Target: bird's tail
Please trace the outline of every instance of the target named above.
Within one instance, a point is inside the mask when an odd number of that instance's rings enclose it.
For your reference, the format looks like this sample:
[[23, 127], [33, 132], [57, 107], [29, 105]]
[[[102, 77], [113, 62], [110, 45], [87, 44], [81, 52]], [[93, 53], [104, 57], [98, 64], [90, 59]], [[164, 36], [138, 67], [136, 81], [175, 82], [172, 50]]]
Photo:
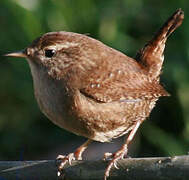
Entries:
[[159, 77], [161, 70], [164, 58], [164, 54], [163, 56], [166, 41], [168, 36], [178, 27], [181, 25], [184, 18], [184, 12], [180, 9], [178, 9], [165, 23], [159, 30], [155, 35], [137, 54], [135, 59], [139, 61], [148, 71], [152, 79]]

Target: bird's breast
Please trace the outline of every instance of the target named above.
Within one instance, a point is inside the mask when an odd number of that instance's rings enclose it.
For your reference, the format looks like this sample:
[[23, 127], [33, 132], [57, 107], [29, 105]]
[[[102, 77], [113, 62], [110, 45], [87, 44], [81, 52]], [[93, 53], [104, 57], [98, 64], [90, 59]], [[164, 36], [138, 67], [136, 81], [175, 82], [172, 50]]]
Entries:
[[30, 66], [33, 79], [34, 88], [35, 94], [36, 99], [41, 110], [51, 121], [62, 128], [63, 128], [76, 134], [81, 135], [86, 134], [85, 130], [81, 123], [76, 118], [74, 113], [72, 113], [72, 103], [73, 105], [72, 99], [68, 94], [66, 89], [63, 84], [64, 83], [59, 80], [53, 79], [49, 76], [47, 71], [44, 67], [40, 67], [32, 62], [28, 61]]

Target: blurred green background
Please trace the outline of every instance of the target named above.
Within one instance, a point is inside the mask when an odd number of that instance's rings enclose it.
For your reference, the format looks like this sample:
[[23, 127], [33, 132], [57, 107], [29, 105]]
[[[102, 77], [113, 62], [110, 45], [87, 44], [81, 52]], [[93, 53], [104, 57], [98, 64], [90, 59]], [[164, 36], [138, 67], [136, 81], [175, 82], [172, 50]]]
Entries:
[[[162, 82], [167, 90], [172, 96], [160, 99], [148, 120], [144, 122], [131, 146], [129, 153], [133, 156], [139, 157], [146, 156], [162, 156], [186, 154], [189, 149], [189, 51], [189, 0], [165, 0], [163, 1], [155, 0], [50, 0], [0, 0], [0, 54], [22, 49], [37, 37], [46, 32], [63, 30], [76, 32], [86, 34], [99, 40], [110, 46], [119, 50], [130, 56], [134, 57], [136, 53], [152, 36], [164, 22], [176, 9], [181, 8], [185, 11], [185, 19], [183, 25], [169, 38], [165, 52], [165, 60], [162, 77]], [[55, 158], [60, 153], [66, 153], [75, 149], [80, 143], [85, 141], [85, 138], [76, 136], [57, 127], [46, 118], [40, 111], [34, 98], [32, 84], [32, 80], [27, 62], [25, 60], [17, 58], [9, 58], [1, 56], [0, 59], [0, 160], [20, 160], [43, 159]], [[88, 151], [89, 159], [94, 158], [97, 153], [99, 157], [103, 156], [102, 151], [114, 151], [119, 148], [121, 140], [119, 139], [112, 143], [101, 145], [99, 142], [91, 146]]]

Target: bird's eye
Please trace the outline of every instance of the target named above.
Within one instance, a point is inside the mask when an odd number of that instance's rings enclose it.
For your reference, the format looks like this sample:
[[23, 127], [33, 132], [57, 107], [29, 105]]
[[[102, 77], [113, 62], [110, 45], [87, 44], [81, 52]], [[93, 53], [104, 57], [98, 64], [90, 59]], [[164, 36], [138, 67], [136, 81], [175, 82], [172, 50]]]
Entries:
[[48, 59], [49, 58], [53, 57], [56, 52], [54, 49], [46, 49], [45, 51], [45, 55]]

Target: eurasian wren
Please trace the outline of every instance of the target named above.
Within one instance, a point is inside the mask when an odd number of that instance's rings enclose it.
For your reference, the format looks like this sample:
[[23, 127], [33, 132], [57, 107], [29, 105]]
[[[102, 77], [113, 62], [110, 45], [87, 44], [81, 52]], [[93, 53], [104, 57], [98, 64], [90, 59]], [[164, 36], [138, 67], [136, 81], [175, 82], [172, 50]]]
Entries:
[[91, 141], [109, 142], [113, 139], [129, 133], [128, 137], [123, 145], [117, 152], [113, 154], [105, 173], [104, 178], [108, 177], [111, 169], [118, 159], [123, 158], [127, 153], [127, 148], [140, 125], [149, 115], [159, 97], [169, 95], [159, 83], [161, 70], [164, 58], [163, 54], [167, 38], [182, 22], [185, 14], [179, 9], [173, 14], [156, 34], [137, 54], [135, 59], [129, 57], [120, 52], [105, 45], [99, 41], [85, 35], [69, 32], [51, 32], [45, 34], [33, 41], [33, 43], [23, 51], [7, 54], [7, 56], [21, 57], [25, 57], [29, 64], [32, 73], [35, 95], [41, 111], [54, 123], [61, 127], [78, 135], [87, 137], [88, 141], [79, 147], [75, 152], [65, 156], [58, 156], [63, 160], [58, 170], [60, 171], [68, 161], [70, 162], [75, 159], [82, 159], [82, 154]]

